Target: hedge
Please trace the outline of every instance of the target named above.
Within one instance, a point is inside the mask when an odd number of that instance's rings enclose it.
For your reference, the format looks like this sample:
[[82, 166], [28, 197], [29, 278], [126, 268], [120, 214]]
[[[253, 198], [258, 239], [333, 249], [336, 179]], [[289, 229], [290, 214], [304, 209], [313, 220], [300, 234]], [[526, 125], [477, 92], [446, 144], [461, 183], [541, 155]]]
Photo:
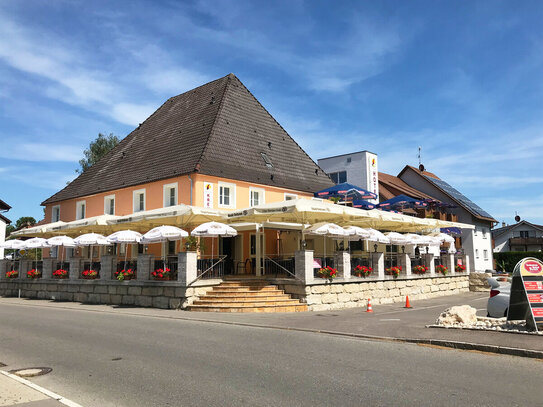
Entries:
[[533, 257], [543, 261], [543, 252], [535, 252], [511, 252], [493, 253], [494, 258], [496, 262], [496, 269], [502, 271], [502, 262], [505, 263], [505, 270], [510, 273], [512, 273], [515, 266], [518, 262], [524, 258], [529, 257]]

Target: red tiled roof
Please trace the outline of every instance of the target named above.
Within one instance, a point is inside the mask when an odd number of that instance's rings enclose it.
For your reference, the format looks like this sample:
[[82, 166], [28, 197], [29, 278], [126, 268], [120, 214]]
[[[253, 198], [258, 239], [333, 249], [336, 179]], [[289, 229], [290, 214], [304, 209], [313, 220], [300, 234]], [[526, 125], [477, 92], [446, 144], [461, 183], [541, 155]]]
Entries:
[[398, 177], [385, 173], [379, 172], [378, 176], [379, 182], [379, 193], [380, 197], [385, 198], [382, 200], [387, 200], [399, 195], [403, 194], [411, 197], [417, 199], [436, 199], [410, 186]]

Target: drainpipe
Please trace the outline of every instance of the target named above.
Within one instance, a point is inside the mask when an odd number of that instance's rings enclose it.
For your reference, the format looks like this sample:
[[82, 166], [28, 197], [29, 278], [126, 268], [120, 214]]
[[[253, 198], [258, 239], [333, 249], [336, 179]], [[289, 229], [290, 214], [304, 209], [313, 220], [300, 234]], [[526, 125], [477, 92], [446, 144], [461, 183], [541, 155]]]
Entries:
[[193, 181], [190, 174], [188, 176], [190, 183], [190, 204], [192, 207], [193, 203]]

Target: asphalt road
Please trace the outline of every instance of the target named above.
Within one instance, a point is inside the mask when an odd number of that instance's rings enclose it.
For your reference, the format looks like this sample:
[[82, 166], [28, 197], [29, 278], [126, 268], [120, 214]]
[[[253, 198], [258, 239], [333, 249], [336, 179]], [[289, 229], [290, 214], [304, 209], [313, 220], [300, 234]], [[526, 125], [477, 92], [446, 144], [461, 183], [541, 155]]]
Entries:
[[51, 373], [30, 380], [85, 406], [341, 406], [502, 406], [543, 405], [543, 390], [540, 380], [543, 375], [543, 363], [537, 360], [378, 341], [371, 341], [311, 333], [225, 325], [210, 323], [64, 309], [47, 309], [31, 306], [0, 304], [0, 361], [7, 365], [4, 369], [44, 366], [54, 368]]

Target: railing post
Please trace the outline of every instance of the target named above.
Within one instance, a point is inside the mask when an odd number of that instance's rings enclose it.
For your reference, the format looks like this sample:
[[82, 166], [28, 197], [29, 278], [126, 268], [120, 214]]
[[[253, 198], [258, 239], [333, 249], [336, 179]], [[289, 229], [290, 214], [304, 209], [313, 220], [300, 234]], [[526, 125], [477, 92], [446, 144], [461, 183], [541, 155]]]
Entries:
[[298, 279], [305, 283], [310, 283], [314, 281], [314, 270], [313, 268], [314, 254], [313, 250], [301, 250], [295, 252], [295, 274]]
[[117, 255], [102, 255], [100, 263], [101, 263], [100, 268], [100, 280], [105, 281], [112, 281], [114, 271], [116, 271], [116, 267]]
[[337, 265], [337, 268], [341, 276], [345, 279], [351, 279], [351, 257], [349, 252], [345, 251], [335, 252], [335, 261]]
[[139, 281], [145, 281], [149, 280], [150, 276], [151, 269], [154, 268], [150, 265], [154, 262], [154, 256], [151, 254], [139, 254], [137, 258], [137, 265], [136, 272], [137, 274], [136, 279]]
[[423, 256], [425, 266], [427, 266], [429, 270], [429, 275], [431, 276], [435, 276], [435, 272], [434, 255], [431, 253], [421, 254], [422, 258]]
[[405, 275], [408, 276], [412, 275], [411, 260], [408, 253], [398, 253], [398, 262], [399, 264], [405, 272]]
[[382, 252], [372, 252], [371, 255], [372, 266], [377, 274], [378, 279], [382, 280], [385, 278], [385, 274], [384, 253]]
[[50, 279], [52, 278], [53, 266], [53, 262], [57, 260], [56, 259], [50, 258], [44, 258], [42, 264], [42, 278], [45, 279]]
[[180, 283], [186, 286], [196, 280], [197, 276], [197, 252], [193, 251], [189, 251], [185, 252], [178, 252], [178, 271], [177, 278]]

